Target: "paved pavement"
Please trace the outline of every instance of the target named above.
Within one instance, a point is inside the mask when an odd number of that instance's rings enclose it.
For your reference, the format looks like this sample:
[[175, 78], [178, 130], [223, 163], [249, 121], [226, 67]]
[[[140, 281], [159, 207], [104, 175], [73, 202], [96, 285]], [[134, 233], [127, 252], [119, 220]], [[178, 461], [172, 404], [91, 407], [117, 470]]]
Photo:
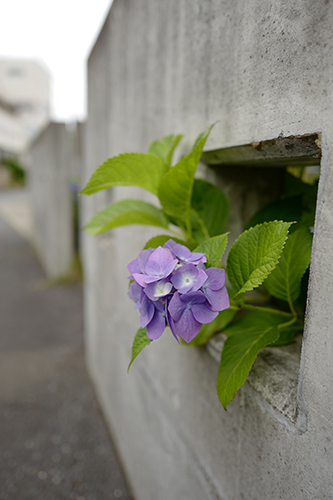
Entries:
[[[84, 364], [82, 329], [82, 292], [80, 284], [72, 284], [49, 287], [41, 286], [44, 277], [31, 247], [8, 223], [10, 218], [2, 217], [0, 212], [0, 500], [111, 500], [116, 499], [127, 500], [131, 498]], [[0, 205], [4, 198], [0, 191]], [[6, 204], [10, 197], [6, 196]]]

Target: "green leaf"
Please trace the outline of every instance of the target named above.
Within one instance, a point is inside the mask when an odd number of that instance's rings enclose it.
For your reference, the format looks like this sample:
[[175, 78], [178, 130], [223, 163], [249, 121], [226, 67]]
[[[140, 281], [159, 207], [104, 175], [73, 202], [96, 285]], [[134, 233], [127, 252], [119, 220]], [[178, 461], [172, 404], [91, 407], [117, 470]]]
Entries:
[[296, 196], [292, 196], [279, 200], [273, 202], [257, 212], [254, 215], [247, 223], [245, 229], [249, 229], [249, 228], [261, 223], [270, 221], [279, 220], [289, 222], [300, 222], [302, 217], [302, 198], [301, 194]]
[[165, 174], [161, 181], [158, 193], [162, 207], [165, 213], [176, 218], [178, 220], [185, 221], [189, 227], [190, 223], [190, 208], [195, 172], [202, 153], [203, 148], [211, 129], [211, 126], [196, 147], [186, 156]]
[[85, 194], [89, 195], [104, 189], [114, 186], [137, 186], [157, 194], [160, 181], [167, 169], [162, 159], [156, 155], [139, 153], [126, 153], [109, 159], [98, 168], [93, 174], [86, 187], [82, 190], [80, 194]]
[[312, 243], [312, 235], [307, 227], [301, 226], [293, 233], [289, 237], [287, 241], [278, 265], [276, 269], [267, 278], [264, 284], [267, 290], [275, 297], [289, 302], [293, 302], [299, 297], [300, 293], [301, 281], [304, 274], [310, 263]]
[[149, 153], [159, 156], [164, 162], [168, 167], [170, 167], [172, 160], [173, 153], [175, 149], [180, 141], [184, 135], [170, 135], [152, 143], [149, 148]]
[[226, 247], [229, 233], [226, 233], [221, 235], [212, 237], [201, 244], [193, 251], [197, 252], [204, 253], [207, 259], [206, 267], [217, 267], [220, 263]]
[[94, 216], [92, 220], [85, 226], [86, 231], [93, 235], [98, 235], [116, 227], [133, 224], [151, 225], [166, 228], [168, 228], [168, 220], [163, 211], [151, 204], [140, 200], [130, 200], [122, 200], [112, 204]]
[[219, 312], [218, 316], [211, 323], [203, 325], [199, 333], [188, 345], [202, 345], [206, 344], [211, 337], [216, 333], [222, 331], [232, 320], [237, 312], [236, 310], [230, 309], [226, 309], [226, 310]]
[[224, 345], [222, 356], [217, 379], [217, 391], [220, 400], [225, 410], [230, 401], [233, 399], [238, 390], [245, 382], [253, 364], [258, 354], [262, 348], [271, 343], [278, 340], [279, 336], [279, 331], [276, 327], [268, 326], [263, 327], [255, 326], [251, 329], [235, 333], [228, 338]]
[[228, 256], [227, 269], [229, 281], [236, 293], [235, 298], [241, 294], [257, 287], [264, 281], [277, 264], [287, 238], [290, 223], [279, 221], [264, 223], [251, 228], [240, 235], [231, 248]]
[[223, 232], [227, 223], [229, 212], [229, 205], [228, 200], [224, 193], [217, 187], [206, 181], [199, 179], [195, 179], [194, 182], [191, 203], [192, 207], [202, 220], [210, 236], [217, 236]]
[[132, 357], [130, 363], [128, 367], [128, 372], [130, 368], [134, 360], [143, 349], [153, 341], [147, 337], [146, 328], [139, 328], [135, 336], [132, 347]]
[[[263, 306], [263, 311], [257, 311], [248, 313], [243, 316], [235, 322], [229, 325], [224, 329], [224, 333], [229, 336], [230, 336], [236, 333], [245, 332], [252, 330], [257, 327], [261, 329], [268, 327], [277, 327], [277, 326], [287, 322], [289, 319], [282, 315], [274, 314], [265, 311]], [[290, 329], [295, 330], [292, 324]]]
[[177, 243], [178, 243], [185, 246], [191, 250], [192, 252], [195, 244], [187, 242], [169, 235], [160, 235], [150, 239], [146, 244], [144, 248], [145, 249], [152, 248], [156, 248], [160, 246], [163, 246], [167, 241], [171, 239]]
[[284, 178], [284, 192], [287, 196], [294, 195], [292, 196], [299, 195], [302, 197], [303, 205], [303, 212], [301, 222], [309, 227], [314, 225], [316, 206], [318, 186], [317, 183], [313, 184], [309, 184], [304, 182], [299, 178], [297, 178], [293, 175], [285, 171]]
[[[236, 321], [230, 324], [224, 329], [224, 333], [229, 336], [238, 333], [250, 331], [256, 328], [264, 329], [270, 327], [277, 327], [286, 323], [289, 319], [284, 316], [267, 312], [266, 313], [263, 307], [263, 311], [257, 311], [248, 313]], [[280, 333], [279, 339], [272, 344], [273, 347], [286, 344], [293, 342], [295, 333], [302, 330], [302, 324], [298, 319], [296, 322], [286, 327], [279, 329]]]

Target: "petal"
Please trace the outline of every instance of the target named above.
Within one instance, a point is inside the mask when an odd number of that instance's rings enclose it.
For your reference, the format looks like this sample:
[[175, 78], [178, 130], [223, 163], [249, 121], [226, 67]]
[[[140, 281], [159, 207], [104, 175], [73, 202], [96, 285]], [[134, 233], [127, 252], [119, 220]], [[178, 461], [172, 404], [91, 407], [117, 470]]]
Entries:
[[207, 299], [211, 306], [211, 309], [215, 311], [221, 311], [225, 309], [229, 308], [230, 305], [228, 293], [226, 287], [222, 287], [221, 289], [216, 291], [208, 289], [204, 292], [204, 293]]
[[151, 340], [155, 340], [159, 338], [163, 333], [165, 329], [165, 316], [162, 312], [161, 314], [156, 308], [155, 311], [153, 318], [147, 326], [147, 335]]
[[156, 276], [160, 278], [161, 278], [162, 275], [161, 268], [160, 264], [156, 261], [152, 260], [153, 261], [148, 261], [146, 265], [145, 270], [146, 275], [152, 276]]
[[154, 283], [148, 284], [145, 288], [145, 292], [146, 294], [151, 300], [156, 301], [161, 297], [163, 297], [169, 294], [172, 288], [172, 284], [167, 280], [163, 279], [165, 280], [160, 280]]
[[162, 272], [166, 267], [167, 265], [171, 263], [174, 259], [170, 252], [165, 249], [161, 247], [159, 247], [153, 251], [148, 260], [146, 267], [146, 273], [149, 274], [147, 267], [149, 263], [154, 262], [158, 263], [159, 267]]
[[[190, 264], [179, 267], [174, 274], [171, 278], [171, 282], [180, 293], [185, 293], [192, 289], [194, 282], [198, 275], [199, 271], [194, 265]], [[200, 286], [197, 288], [200, 288], [201, 284]]]
[[201, 323], [206, 324], [211, 322], [217, 317], [218, 313], [217, 311], [213, 311], [208, 307], [207, 302], [206, 303], [193, 305], [191, 310], [194, 317], [197, 321]]
[[145, 267], [149, 258], [153, 251], [153, 249], [149, 248], [151, 249], [146, 249], [140, 252], [138, 258], [138, 262], [140, 269], [140, 270], [136, 272], [143, 273], [145, 272]]
[[205, 283], [207, 279], [207, 275], [206, 272], [200, 269], [196, 268], [198, 272], [197, 276], [194, 281], [193, 284], [192, 291], [197, 291]]
[[180, 318], [186, 308], [186, 304], [180, 299], [180, 294], [177, 292], [175, 292], [171, 300], [170, 301], [168, 308], [170, 315], [174, 321], [179, 321]]
[[221, 289], [224, 285], [225, 281], [225, 271], [224, 269], [216, 268], [210, 268], [206, 270], [206, 273], [208, 277], [208, 278], [205, 284], [206, 286], [212, 290], [217, 290]]
[[185, 246], [180, 244], [174, 243], [173, 247], [172, 248], [173, 251], [178, 258], [184, 261], [185, 261], [190, 258], [191, 258], [192, 254], [190, 250]]
[[141, 301], [140, 312], [141, 313], [140, 320], [140, 324], [143, 329], [152, 319], [155, 311], [155, 307], [154, 306], [145, 294], [144, 293]]
[[139, 264], [138, 259], [134, 259], [134, 260], [130, 262], [127, 266], [127, 268], [131, 275], [134, 273], [139, 273], [141, 272]]
[[206, 298], [203, 292], [199, 291], [195, 291], [193, 292], [189, 292], [181, 296], [181, 300], [187, 305], [200, 304], [206, 302]]
[[206, 258], [205, 254], [197, 252], [193, 252], [190, 257], [190, 258], [187, 259], [187, 262], [195, 264], [203, 263], [207, 262], [207, 258]]
[[199, 332], [201, 328], [202, 324], [197, 321], [193, 316], [191, 310], [185, 308], [185, 310], [179, 321], [175, 321], [173, 327], [176, 334], [177, 335], [182, 338], [185, 342], [189, 343]]
[[131, 283], [130, 287], [127, 293], [128, 295], [134, 302], [138, 302], [140, 299], [141, 289], [142, 289], [140, 285], [138, 283], [134, 282], [132, 283]]

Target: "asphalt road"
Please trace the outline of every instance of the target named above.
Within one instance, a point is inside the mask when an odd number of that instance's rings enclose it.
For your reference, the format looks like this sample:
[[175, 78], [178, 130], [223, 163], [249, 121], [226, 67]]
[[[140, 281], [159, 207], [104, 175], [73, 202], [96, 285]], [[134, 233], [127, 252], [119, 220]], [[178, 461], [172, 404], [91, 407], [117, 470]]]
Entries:
[[82, 289], [79, 284], [64, 284], [56, 286], [45, 286], [44, 277], [31, 245], [2, 220], [0, 215], [0, 500], [110, 500], [116, 499], [127, 500], [131, 498], [120, 466], [85, 367], [83, 344]]

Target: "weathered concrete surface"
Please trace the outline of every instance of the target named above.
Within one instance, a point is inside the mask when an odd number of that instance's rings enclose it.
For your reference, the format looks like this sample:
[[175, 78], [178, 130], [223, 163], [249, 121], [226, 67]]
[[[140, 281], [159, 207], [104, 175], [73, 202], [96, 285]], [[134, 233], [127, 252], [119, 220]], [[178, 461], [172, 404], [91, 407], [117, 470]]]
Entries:
[[34, 228], [34, 242], [41, 262], [48, 276], [53, 277], [65, 274], [69, 269], [74, 256], [74, 224], [73, 205], [74, 195], [70, 189], [73, 182], [77, 183], [80, 178], [81, 157], [80, 148], [81, 126], [75, 127], [67, 126], [63, 123], [50, 123], [32, 145], [31, 154], [32, 160], [28, 178], [31, 195], [31, 200]]
[[[89, 365], [111, 427], [117, 430], [117, 445], [138, 500], [165, 500], [170, 498], [248, 500], [280, 499], [287, 500], [327, 500], [332, 498], [333, 428], [332, 424], [333, 404], [332, 280], [333, 272], [333, 171], [331, 167], [333, 144], [332, 102], [333, 4], [326, 0], [264, 3], [259, 1], [153, 1], [116, 0], [89, 59], [88, 69], [89, 117], [86, 133], [85, 181], [97, 166], [109, 156], [128, 151], [145, 151], [152, 140], [167, 134], [183, 132], [187, 137], [176, 157], [185, 152], [198, 134], [212, 122], [218, 121], [207, 144], [207, 149], [216, 149], [292, 135], [322, 131], [322, 160], [306, 327], [303, 345], [298, 393], [299, 420], [295, 426], [276, 415], [272, 404], [253, 390], [241, 390], [225, 413], [215, 394], [217, 366], [205, 349], [189, 349], [179, 345], [166, 334], [142, 353], [127, 377], [126, 371], [133, 336], [138, 326], [138, 316], [127, 299], [127, 263], [136, 257], [150, 234], [140, 228], [119, 229], [99, 238], [85, 236], [86, 308], [86, 337]], [[224, 188], [232, 203], [230, 227], [235, 238], [255, 209], [276, 196], [279, 190], [279, 172], [216, 168], [205, 173]], [[84, 199], [84, 222], [110, 201], [139, 192], [120, 188]]]
[[[91, 384], [84, 363], [82, 328], [82, 291], [79, 285], [64, 285], [53, 287], [45, 287], [44, 277], [31, 246], [2, 221], [0, 214], [0, 315], [1, 319], [0, 360], [0, 500], [7, 500], [85, 500], [111, 500], [119, 498], [128, 500], [130, 497]], [[3, 196], [1, 192], [0, 201], [2, 206]]]

